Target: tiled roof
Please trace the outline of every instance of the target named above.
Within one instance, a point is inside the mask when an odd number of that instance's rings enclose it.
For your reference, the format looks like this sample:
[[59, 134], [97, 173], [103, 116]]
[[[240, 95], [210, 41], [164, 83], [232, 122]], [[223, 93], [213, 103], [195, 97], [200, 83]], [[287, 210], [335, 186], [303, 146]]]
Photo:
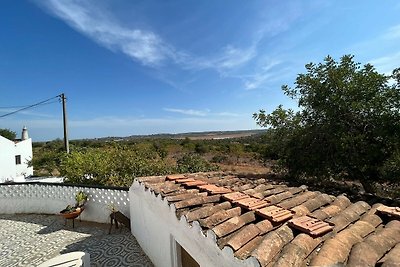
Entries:
[[175, 207], [178, 218], [185, 216], [188, 222], [198, 221], [205, 234], [210, 229], [215, 233], [217, 245], [222, 249], [227, 245], [232, 248], [236, 257], [242, 259], [254, 256], [262, 266], [328, 266], [338, 264], [350, 266], [393, 266], [400, 260], [400, 225], [398, 208], [387, 209], [381, 204], [370, 205], [363, 201], [353, 203], [344, 195], [334, 196], [315, 191], [308, 191], [306, 186], [290, 187], [283, 183], [261, 178], [243, 178], [225, 173], [203, 173], [196, 174], [142, 177], [137, 180], [147, 188], [159, 194]]

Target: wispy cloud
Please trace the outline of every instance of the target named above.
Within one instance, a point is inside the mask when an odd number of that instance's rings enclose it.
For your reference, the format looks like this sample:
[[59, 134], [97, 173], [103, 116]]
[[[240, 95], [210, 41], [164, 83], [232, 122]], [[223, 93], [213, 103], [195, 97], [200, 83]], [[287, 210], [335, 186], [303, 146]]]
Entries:
[[184, 109], [168, 108], [164, 108], [165, 111], [174, 113], [178, 113], [186, 115], [197, 116], [206, 116], [209, 112], [209, 110], [202, 110]]
[[274, 75], [276, 78], [276, 71], [273, 71], [274, 67], [275, 67], [281, 63], [280, 61], [271, 61], [262, 67], [260, 70], [253, 74], [248, 76], [249, 77], [244, 78], [244, 84], [246, 89], [249, 90], [257, 88], [262, 84], [268, 79], [273, 78]]
[[395, 53], [384, 56], [370, 60], [370, 63], [381, 72], [384, 72], [386, 75], [390, 75], [395, 68], [399, 68], [400, 66], [400, 52], [396, 52], [398, 53]]
[[111, 50], [115, 51], [119, 51], [140, 62], [146, 65], [155, 65], [160, 63], [167, 58], [177, 58], [180, 54], [174, 52], [172, 48], [167, 45], [159, 36], [152, 32], [137, 28], [132, 29], [120, 25], [113, 17], [97, 7], [95, 2], [88, 1], [64, 0], [50, 0], [43, 2], [39, 2], [40, 5], [45, 7], [50, 13], [60, 18], [73, 28], [78, 31], [87, 36], [101, 45], [106, 47]]
[[241, 115], [236, 113], [224, 111], [222, 112], [211, 112], [211, 110], [207, 109], [202, 110], [186, 109], [168, 108], [164, 108], [165, 111], [169, 112], [182, 114], [190, 116], [196, 116], [203, 117], [207, 116], [212, 117], [240, 117]]
[[395, 39], [400, 38], [400, 24], [389, 28], [384, 35], [385, 38], [390, 39]]
[[[240, 45], [226, 44], [216, 52], [207, 56], [201, 55], [194, 55], [182, 49], [178, 49], [164, 39], [155, 31], [149, 30], [142, 27], [123, 24], [107, 9], [96, 1], [90, 0], [85, 1], [73, 0], [49, 0], [41, 1], [37, 0], [37, 3], [51, 14], [62, 20], [74, 29], [101, 45], [113, 51], [122, 53], [146, 66], [154, 67], [160, 72], [163, 65], [175, 64], [180, 69], [197, 71], [207, 69], [212, 69], [216, 71], [223, 77], [235, 78], [237, 70], [255, 62], [259, 55], [258, 50], [260, 44], [266, 36], [270, 38], [289, 29], [292, 24], [302, 15], [302, 9], [297, 5], [289, 4], [286, 10], [288, 14], [284, 16], [273, 16], [272, 20], [269, 16], [263, 17], [253, 31], [248, 33], [248, 45]], [[261, 70], [249, 75], [249, 79], [243, 79], [245, 89], [255, 89], [264, 83], [271, 76], [267, 70]], [[166, 78], [162, 75], [157, 75], [174, 87], [178, 87], [172, 78]]]
[[[50, 115], [48, 114], [31, 111], [23, 110], [25, 111], [20, 111], [14, 115], [14, 114], [9, 116], [14, 116], [24, 115], [34, 117], [50, 118], [54, 118], [55, 117], [54, 115]], [[4, 115], [4, 114], [13, 112], [17, 110], [17, 109], [4, 108], [0, 108], [0, 115]]]

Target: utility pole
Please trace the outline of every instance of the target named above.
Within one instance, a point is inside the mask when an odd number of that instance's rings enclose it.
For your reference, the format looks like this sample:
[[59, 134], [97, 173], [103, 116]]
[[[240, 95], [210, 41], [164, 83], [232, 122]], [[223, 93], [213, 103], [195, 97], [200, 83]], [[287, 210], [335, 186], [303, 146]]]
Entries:
[[68, 133], [67, 122], [66, 105], [66, 98], [63, 92], [60, 96], [62, 101], [63, 109], [63, 117], [64, 135], [64, 146], [67, 154], [69, 154], [69, 148]]

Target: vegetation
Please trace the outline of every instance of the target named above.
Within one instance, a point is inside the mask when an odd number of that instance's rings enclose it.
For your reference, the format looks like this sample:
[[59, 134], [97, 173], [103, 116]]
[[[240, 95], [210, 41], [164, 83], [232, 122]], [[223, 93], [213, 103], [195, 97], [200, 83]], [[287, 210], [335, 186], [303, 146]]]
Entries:
[[366, 191], [373, 192], [375, 183], [399, 183], [400, 172], [400, 69], [394, 70], [391, 76], [378, 73], [370, 63], [363, 66], [354, 62], [353, 56], [347, 55], [341, 58], [339, 62], [328, 56], [323, 63], [317, 64], [310, 63], [306, 65], [307, 73], [297, 75], [294, 89], [286, 85], [282, 87], [285, 94], [298, 102], [300, 110], [296, 111], [279, 106], [268, 115], [263, 109], [253, 115], [258, 124], [270, 128], [266, 137], [267, 144], [263, 153], [263, 157], [278, 159], [279, 165], [293, 178], [314, 177], [321, 179], [336, 179], [357, 180], [361, 182]]
[[66, 177], [66, 181], [71, 183], [122, 186], [130, 186], [135, 177], [176, 173], [203, 172], [229, 168], [234, 165], [250, 163], [261, 166], [258, 154], [259, 146], [264, 146], [261, 141], [261, 134], [250, 137], [218, 140], [192, 140], [188, 138], [182, 139], [160, 138], [144, 138], [113, 141], [107, 140], [75, 140], [70, 143], [71, 152], [68, 156], [64, 153], [62, 140], [58, 140], [42, 143], [34, 143], [34, 155], [32, 163], [36, 176], [61, 175]]
[[10, 140], [12, 140], [16, 139], [16, 133], [13, 131], [9, 129], [1, 128], [0, 129], [0, 136], [2, 136]]

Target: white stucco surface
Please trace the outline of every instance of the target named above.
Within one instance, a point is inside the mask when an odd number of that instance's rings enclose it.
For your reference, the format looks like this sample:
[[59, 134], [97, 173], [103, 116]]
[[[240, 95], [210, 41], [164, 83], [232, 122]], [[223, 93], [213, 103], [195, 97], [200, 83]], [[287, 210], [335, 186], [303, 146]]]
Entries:
[[[0, 137], [0, 182], [10, 181], [23, 182], [25, 177], [33, 175], [33, 167], [28, 167], [28, 163], [32, 158], [32, 140], [30, 139], [20, 141], [16, 143], [1, 136]], [[16, 165], [15, 158], [16, 155], [21, 155], [21, 164]]]
[[15, 155], [21, 155], [21, 164], [17, 165], [15, 165], [16, 167], [16, 175], [15, 179], [20, 179], [29, 176], [33, 175], [33, 167], [28, 167], [28, 164], [32, 159], [33, 154], [32, 149], [32, 139], [29, 138], [29, 139], [21, 141], [17, 143], [15, 143]]
[[82, 191], [89, 195], [88, 200], [85, 206], [85, 210], [81, 215], [82, 220], [104, 223], [109, 222], [109, 217], [110, 211], [108, 205], [113, 204], [123, 213], [129, 217], [129, 203], [128, 192], [123, 190], [107, 189], [86, 187], [72, 186], [52, 185], [43, 183], [41, 184], [22, 184], [0, 185], [0, 214], [28, 213], [57, 214], [69, 204], [74, 206], [75, 202], [75, 196], [77, 192]]
[[179, 267], [180, 263], [177, 254], [175, 242], [178, 242], [202, 267], [245, 266], [259, 266], [258, 261], [253, 257], [243, 261], [235, 258], [231, 249], [226, 247], [221, 251], [217, 245], [215, 235], [212, 231], [208, 231], [206, 236], [202, 233], [201, 228], [196, 221], [191, 225], [187, 223], [184, 216], [179, 220], [176, 218], [174, 205], [170, 206], [166, 200], [162, 200], [160, 195], [156, 196], [153, 192], [146, 190], [144, 186], [135, 181], [129, 191], [130, 204], [131, 222], [132, 233], [135, 237], [144, 251], [155, 265], [161, 267]]
[[8, 180], [15, 178], [16, 174], [15, 159], [15, 153], [14, 142], [11, 141], [1, 136], [0, 137], [0, 183], [5, 181]]

